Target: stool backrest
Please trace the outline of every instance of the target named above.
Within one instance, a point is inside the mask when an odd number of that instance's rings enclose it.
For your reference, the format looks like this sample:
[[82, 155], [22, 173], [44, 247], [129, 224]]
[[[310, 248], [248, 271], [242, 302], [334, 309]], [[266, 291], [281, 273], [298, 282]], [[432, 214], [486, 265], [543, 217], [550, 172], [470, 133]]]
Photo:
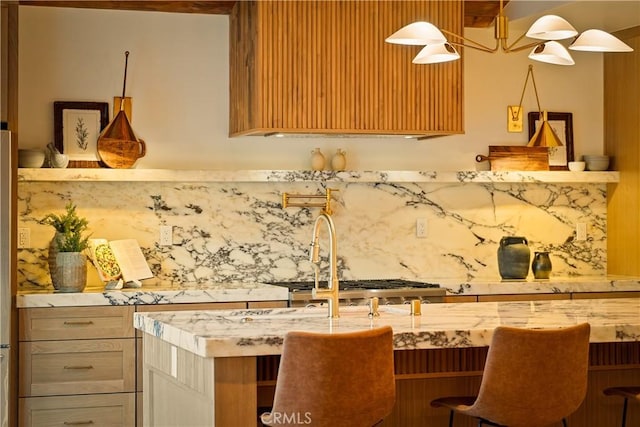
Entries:
[[585, 323], [565, 328], [536, 330], [506, 327], [499, 327], [495, 329], [489, 350], [478, 396], [470, 412], [482, 413], [483, 417], [495, 423], [512, 427], [529, 426], [545, 426], [559, 421], [571, 414], [580, 406], [586, 395], [587, 384], [590, 325]]
[[391, 327], [386, 327], [350, 333], [325, 334], [302, 332], [290, 332], [286, 335], [278, 373], [273, 409], [271, 413], [271, 425], [284, 426], [293, 425], [369, 427], [381, 420], [391, 412], [395, 401], [395, 383], [393, 357], [393, 335]]

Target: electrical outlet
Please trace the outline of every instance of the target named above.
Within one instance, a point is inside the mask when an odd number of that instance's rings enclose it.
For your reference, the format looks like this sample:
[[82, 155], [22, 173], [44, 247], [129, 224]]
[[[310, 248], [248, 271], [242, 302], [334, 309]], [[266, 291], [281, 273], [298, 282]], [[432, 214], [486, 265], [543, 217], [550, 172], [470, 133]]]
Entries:
[[587, 239], [587, 224], [585, 223], [577, 223], [576, 226], [576, 240], [581, 241], [583, 241]]
[[173, 243], [172, 229], [173, 227], [169, 225], [164, 225], [160, 226], [160, 232], [159, 245], [162, 246], [171, 246]]
[[418, 218], [416, 221], [416, 237], [421, 238], [426, 238], [427, 232], [427, 219], [425, 218]]
[[19, 228], [18, 231], [18, 238], [17, 245], [19, 249], [23, 249], [30, 248], [31, 244], [30, 243], [30, 228]]

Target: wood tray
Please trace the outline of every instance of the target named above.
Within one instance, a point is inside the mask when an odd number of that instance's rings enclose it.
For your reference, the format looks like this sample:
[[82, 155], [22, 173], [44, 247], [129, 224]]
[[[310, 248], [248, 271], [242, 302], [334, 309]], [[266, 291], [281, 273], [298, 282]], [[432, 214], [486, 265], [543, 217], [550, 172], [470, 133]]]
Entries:
[[548, 147], [508, 146], [489, 146], [489, 156], [477, 155], [475, 160], [478, 162], [489, 161], [491, 171], [528, 171], [549, 170]]

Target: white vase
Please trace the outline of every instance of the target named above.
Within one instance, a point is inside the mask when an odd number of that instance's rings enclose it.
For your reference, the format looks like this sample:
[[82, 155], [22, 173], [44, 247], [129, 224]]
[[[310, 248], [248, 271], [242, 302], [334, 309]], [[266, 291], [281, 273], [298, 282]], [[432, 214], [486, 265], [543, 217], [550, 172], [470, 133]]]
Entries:
[[311, 164], [312, 170], [316, 171], [320, 171], [324, 169], [325, 163], [325, 158], [324, 156], [321, 152], [319, 148], [317, 148], [311, 152], [312, 156], [311, 157]]
[[54, 288], [60, 292], [82, 292], [86, 286], [87, 276], [87, 260], [85, 255], [80, 252], [59, 252], [56, 256], [56, 263], [55, 270], [51, 275]]
[[333, 155], [332, 162], [332, 169], [335, 171], [344, 171], [346, 167], [346, 152], [339, 148], [334, 156]]

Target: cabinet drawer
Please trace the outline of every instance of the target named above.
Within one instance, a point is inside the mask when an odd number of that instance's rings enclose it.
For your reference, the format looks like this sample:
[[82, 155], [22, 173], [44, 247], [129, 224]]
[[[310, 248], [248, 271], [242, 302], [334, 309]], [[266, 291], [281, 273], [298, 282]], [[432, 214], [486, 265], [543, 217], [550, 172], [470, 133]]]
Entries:
[[123, 339], [66, 341], [46, 341], [19, 343], [20, 376], [19, 383], [19, 393], [21, 397], [30, 396], [44, 396], [70, 394], [129, 392], [135, 391], [135, 338]]
[[23, 398], [19, 400], [19, 426], [24, 427], [86, 427], [117, 426], [130, 427], [135, 425], [135, 393], [121, 393], [119, 394], [110, 394], [79, 396], [51, 397]]
[[133, 319], [134, 306], [104, 306], [102, 307], [66, 307], [21, 309], [19, 313], [20, 319], [19, 337], [21, 341], [55, 340], [90, 339], [99, 338], [121, 338], [134, 336]]

